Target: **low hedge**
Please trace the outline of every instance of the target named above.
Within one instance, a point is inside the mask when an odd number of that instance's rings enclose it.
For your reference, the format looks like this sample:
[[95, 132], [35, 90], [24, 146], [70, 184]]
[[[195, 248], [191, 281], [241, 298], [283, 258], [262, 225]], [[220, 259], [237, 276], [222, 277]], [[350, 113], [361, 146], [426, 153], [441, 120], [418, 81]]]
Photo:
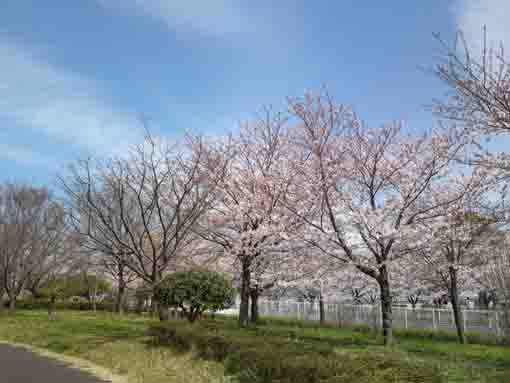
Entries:
[[[45, 299], [24, 299], [16, 301], [16, 309], [23, 310], [44, 310], [48, 309], [49, 305], [49, 300]], [[57, 301], [55, 304], [55, 310], [68, 310], [85, 311], [89, 311], [93, 310], [93, 305], [89, 302], [79, 302]], [[113, 303], [107, 302], [97, 302], [96, 305], [96, 310], [101, 311], [113, 311], [114, 307]], [[4, 302], [4, 307], [9, 307], [9, 301]]]
[[441, 377], [437, 367], [414, 360], [405, 359], [397, 352], [365, 350], [353, 352], [339, 353], [338, 346], [319, 339], [302, 337], [298, 330], [276, 329], [269, 327], [253, 327], [245, 329], [238, 328], [233, 320], [205, 320], [191, 325], [180, 321], [152, 324], [151, 331], [156, 345], [165, 345], [181, 351], [193, 351], [197, 357], [209, 360], [219, 361], [224, 363], [227, 374], [234, 375], [240, 383], [250, 382], [309, 383], [319, 382], [323, 383], [344, 382], [360, 383], [377, 382], [441, 382]]

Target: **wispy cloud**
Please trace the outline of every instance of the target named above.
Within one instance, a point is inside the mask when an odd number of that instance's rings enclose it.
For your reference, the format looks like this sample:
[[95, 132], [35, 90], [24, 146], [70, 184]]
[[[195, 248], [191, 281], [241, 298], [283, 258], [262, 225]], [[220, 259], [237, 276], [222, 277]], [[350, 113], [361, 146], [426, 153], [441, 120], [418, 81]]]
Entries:
[[209, 35], [222, 35], [234, 33], [238, 33], [250, 26], [243, 19], [242, 13], [239, 7], [239, 1], [227, 0], [96, 0], [105, 8], [113, 10], [145, 15], [163, 23], [169, 28], [179, 32], [184, 31], [197, 32]]
[[453, 7], [453, 11], [456, 19], [457, 26], [463, 31], [468, 42], [478, 48], [481, 46], [483, 36], [482, 31], [484, 26], [487, 26], [488, 40], [498, 44], [502, 41], [510, 50], [510, 24], [507, 19], [510, 14], [510, 0], [456, 0]]
[[[137, 135], [139, 124], [134, 116], [116, 109], [102, 96], [97, 84], [74, 73], [60, 70], [41, 59], [33, 50], [0, 37], [0, 111], [0, 129], [15, 132], [17, 137], [21, 135], [32, 141], [40, 139], [39, 149], [45, 144], [58, 145], [65, 149], [92, 152], [115, 151], [131, 142]], [[27, 150], [12, 150], [8, 152], [2, 149], [0, 156], [13, 158], [17, 155], [28, 158]]]

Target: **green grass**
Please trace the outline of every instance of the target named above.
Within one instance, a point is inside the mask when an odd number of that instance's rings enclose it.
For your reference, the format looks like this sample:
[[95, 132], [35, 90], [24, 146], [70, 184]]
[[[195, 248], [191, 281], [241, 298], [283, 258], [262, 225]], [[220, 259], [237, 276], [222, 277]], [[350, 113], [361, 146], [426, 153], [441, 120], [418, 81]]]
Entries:
[[154, 347], [147, 332], [151, 320], [145, 317], [129, 316], [122, 318], [107, 313], [75, 312], [68, 311], [57, 313], [57, 320], [49, 321], [44, 311], [21, 311], [12, 316], [6, 315], [0, 317], [0, 340], [25, 344], [49, 350], [64, 355], [81, 358], [108, 369], [115, 373], [127, 377], [128, 383], [212, 383], [227, 382], [222, 365], [218, 363], [198, 360], [190, 353], [179, 353], [167, 347]]
[[[127, 377], [130, 383], [217, 382], [293, 382], [400, 383], [409, 382], [510, 382], [510, 347], [480, 344], [463, 346], [448, 337], [441, 341], [425, 334], [403, 333], [398, 336], [397, 343], [390, 348], [383, 347], [381, 338], [362, 329], [321, 328], [300, 322], [266, 320], [256, 327], [241, 330], [233, 319], [222, 318], [207, 320], [191, 325], [184, 321], [161, 324], [146, 317], [132, 315], [121, 318], [108, 313], [72, 312], [59, 312], [56, 321], [49, 321], [44, 311], [20, 311], [14, 315], [0, 317], [0, 340], [22, 343], [87, 360]], [[228, 380], [225, 375], [234, 376]]]

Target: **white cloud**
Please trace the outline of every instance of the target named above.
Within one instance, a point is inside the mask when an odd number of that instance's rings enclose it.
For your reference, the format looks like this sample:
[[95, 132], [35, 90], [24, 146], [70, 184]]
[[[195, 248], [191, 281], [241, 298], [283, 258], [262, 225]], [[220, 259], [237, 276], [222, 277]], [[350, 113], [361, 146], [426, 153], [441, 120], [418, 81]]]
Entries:
[[242, 13], [239, 8], [239, 2], [230, 0], [96, 0], [105, 8], [120, 11], [142, 14], [164, 23], [167, 27], [178, 32], [183, 31], [190, 31], [197, 32], [209, 35], [221, 35], [233, 33], [237, 33], [250, 27], [248, 20], [243, 20]]
[[480, 49], [483, 36], [482, 29], [484, 25], [487, 27], [488, 40], [498, 44], [502, 41], [509, 50], [510, 48], [510, 24], [507, 19], [510, 14], [510, 0], [457, 0], [454, 4], [453, 10], [456, 20], [457, 27], [463, 31], [469, 44]]
[[[4, 40], [0, 36], [0, 113], [1, 129], [10, 129], [9, 135], [16, 134], [36, 140], [41, 138], [54, 145], [64, 145], [67, 150], [85, 150], [91, 152], [117, 151], [131, 142], [139, 134], [139, 124], [136, 118], [113, 107], [101, 96], [96, 84], [73, 73], [59, 70], [40, 59], [30, 50], [20, 45]], [[11, 150], [9, 154], [4, 150], [0, 155], [13, 157], [17, 153], [26, 155], [26, 151], [17, 151]], [[45, 142], [41, 142], [41, 148]]]

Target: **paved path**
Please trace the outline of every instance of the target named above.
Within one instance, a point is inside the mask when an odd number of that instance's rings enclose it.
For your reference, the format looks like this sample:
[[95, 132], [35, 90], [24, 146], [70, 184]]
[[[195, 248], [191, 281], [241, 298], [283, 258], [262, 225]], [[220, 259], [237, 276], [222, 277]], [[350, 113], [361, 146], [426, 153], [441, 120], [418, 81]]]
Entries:
[[105, 383], [86, 373], [76, 369], [68, 367], [57, 361], [43, 357], [21, 348], [0, 344], [0, 383], [100, 383]]

